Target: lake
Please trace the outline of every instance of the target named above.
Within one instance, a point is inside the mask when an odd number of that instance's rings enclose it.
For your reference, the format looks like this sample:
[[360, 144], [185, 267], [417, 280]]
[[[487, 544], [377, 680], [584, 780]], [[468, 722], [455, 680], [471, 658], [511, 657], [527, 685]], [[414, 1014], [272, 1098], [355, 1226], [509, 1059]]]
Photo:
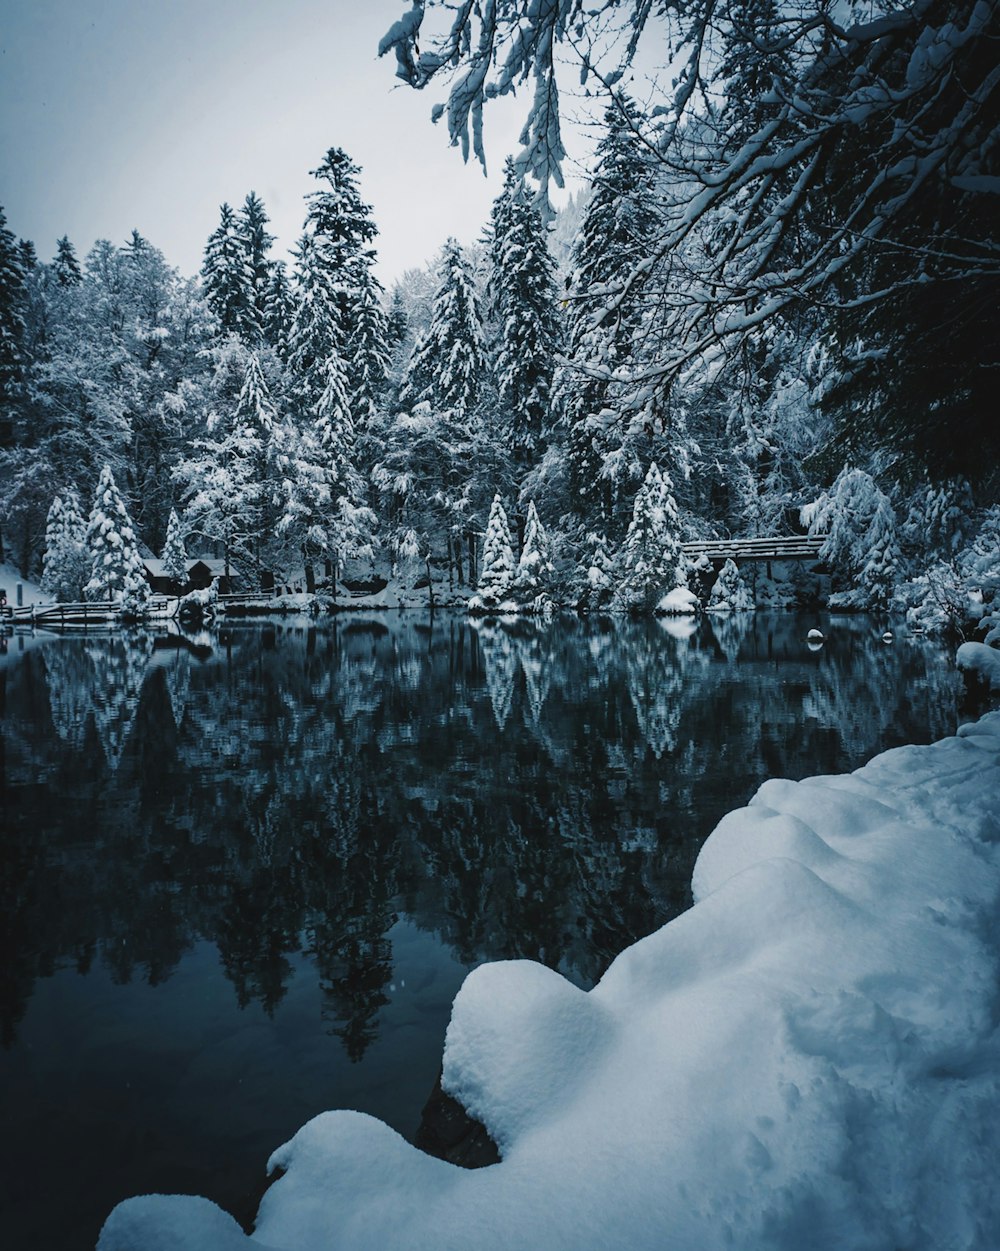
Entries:
[[[893, 744], [930, 741], [956, 729], [959, 687], [950, 651], [924, 638], [881, 642], [882, 626], [866, 618], [754, 614], [697, 623], [471, 623], [461, 617], [391, 614], [234, 626], [191, 639], [139, 633], [75, 638], [10, 637], [0, 658], [3, 978], [0, 984], [0, 1094], [5, 1118], [0, 1193], [5, 1246], [92, 1248], [102, 1221], [120, 1198], [151, 1191], [205, 1194], [244, 1221], [252, 1220], [269, 1154], [316, 1112], [340, 1106], [372, 1113], [412, 1139], [438, 1072], [451, 1001], [467, 971], [485, 960], [528, 957], [588, 988], [620, 950], [689, 906], [691, 870], [700, 845], [723, 813], [744, 803], [766, 777], [849, 771]], [[805, 634], [818, 624], [827, 642], [810, 647]]]

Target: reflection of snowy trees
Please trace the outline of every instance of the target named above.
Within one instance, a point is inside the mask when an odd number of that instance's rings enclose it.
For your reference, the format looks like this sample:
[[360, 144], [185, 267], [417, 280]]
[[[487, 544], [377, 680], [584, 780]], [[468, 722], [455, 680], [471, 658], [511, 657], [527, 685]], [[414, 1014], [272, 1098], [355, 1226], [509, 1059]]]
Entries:
[[[951, 730], [950, 671], [933, 643], [885, 645], [863, 619], [837, 620], [821, 653], [807, 651], [803, 623], [790, 615], [733, 614], [696, 623], [690, 638], [675, 639], [652, 620], [627, 623], [504, 621], [339, 620], [326, 630], [284, 625], [229, 630], [202, 664], [186, 650], [158, 657], [147, 681], [149, 637], [57, 641], [8, 671], [8, 770], [53, 780], [33, 828], [46, 831], [37, 889], [65, 899], [72, 926], [27, 916], [17, 950], [48, 953], [35, 970], [82, 951], [110, 965], [115, 977], [165, 978], [195, 938], [213, 941], [239, 1001], [276, 1009], [303, 949], [317, 970], [324, 1021], [357, 1059], [376, 1035], [394, 965], [389, 932], [401, 913], [436, 933], [464, 959], [527, 957], [544, 960], [584, 983], [595, 980], [622, 947], [684, 907], [699, 841], [722, 813], [749, 796], [764, 777], [843, 770], [926, 723], [934, 735]], [[101, 807], [86, 814], [94, 841], [75, 895], [67, 896], [62, 864], [79, 850], [81, 777], [101, 778]]]

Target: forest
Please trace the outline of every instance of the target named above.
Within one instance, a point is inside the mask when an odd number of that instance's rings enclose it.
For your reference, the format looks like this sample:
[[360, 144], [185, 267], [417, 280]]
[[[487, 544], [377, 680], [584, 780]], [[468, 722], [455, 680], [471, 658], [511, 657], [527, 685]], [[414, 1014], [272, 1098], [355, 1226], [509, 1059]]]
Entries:
[[[60, 599], [115, 598], [141, 615], [146, 555], [181, 571], [186, 553], [222, 557], [243, 586], [298, 582], [322, 601], [346, 570], [467, 587], [479, 609], [645, 611], [696, 573], [679, 543], [708, 536], [821, 535], [836, 608], [907, 611], [924, 628], [964, 628], [987, 614], [1000, 583], [1000, 442], [994, 406], [1000, 278], [996, 5], [972, 0], [865, 9], [730, 0], [722, 5], [612, 3], [589, 16], [577, 0], [551, 5], [415, 6], [382, 40], [402, 79], [417, 89], [450, 74], [446, 121], [454, 143], [478, 155], [488, 102], [527, 81], [533, 89], [521, 152], [507, 161], [503, 187], [474, 247], [447, 240], [434, 260], [384, 290], [374, 272], [378, 231], [357, 164], [336, 145], [319, 158], [291, 262], [275, 259], [266, 206], [252, 190], [237, 209], [223, 203], [198, 275], [182, 276], [138, 230], [122, 245], [100, 239], [82, 259], [66, 236], [49, 262], [0, 222], [0, 554]], [[555, 49], [572, 45], [604, 107], [588, 189], [555, 214], [546, 194], [562, 163]], [[624, 73], [656, 17], [668, 16], [673, 88], [626, 89]], [[619, 69], [601, 69], [595, 48], [611, 36], [628, 36]], [[727, 569], [716, 602], [746, 604], [737, 571]], [[423, 33], [422, 22], [447, 12], [442, 30]]]

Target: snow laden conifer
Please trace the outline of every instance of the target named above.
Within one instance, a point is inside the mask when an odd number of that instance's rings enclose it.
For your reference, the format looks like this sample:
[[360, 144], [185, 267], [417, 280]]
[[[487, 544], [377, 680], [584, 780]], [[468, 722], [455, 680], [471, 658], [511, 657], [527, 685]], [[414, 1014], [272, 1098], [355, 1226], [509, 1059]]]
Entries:
[[271, 266], [265, 298], [263, 325], [265, 342], [274, 350], [282, 362], [288, 361], [292, 328], [296, 314], [296, 302], [292, 292], [284, 262], [278, 261]]
[[478, 597], [484, 609], [495, 609], [508, 597], [514, 577], [514, 558], [507, 516], [502, 504], [500, 494], [496, 494], [492, 502], [486, 531], [478, 585]]
[[680, 561], [679, 520], [669, 475], [662, 473], [653, 461], [635, 498], [631, 522], [616, 561], [616, 584], [611, 603], [611, 610], [619, 613], [650, 610], [663, 592], [681, 584]]
[[47, 518], [41, 587], [62, 602], [74, 602], [78, 600], [89, 577], [90, 567], [86, 528], [75, 493], [69, 490], [64, 499], [58, 496], [53, 501]]
[[467, 412], [473, 407], [479, 395], [481, 378], [486, 366], [483, 339], [482, 318], [471, 271], [459, 245], [453, 238], [445, 243], [440, 269], [440, 284], [435, 297], [431, 326], [416, 346], [406, 371], [401, 396], [402, 403], [412, 405], [427, 399], [437, 410], [452, 409]]
[[862, 470], [849, 466], [841, 471], [830, 490], [803, 511], [810, 533], [824, 536], [820, 557], [833, 571], [843, 588], [831, 595], [831, 605], [850, 608], [886, 608], [898, 579], [901, 560], [897, 544], [895, 516], [891, 503], [870, 475]]
[[253, 294], [252, 277], [235, 213], [228, 203], [223, 203], [220, 210], [220, 223], [206, 243], [201, 273], [206, 301], [218, 319], [222, 330], [246, 338], [248, 329], [253, 327]]
[[351, 409], [358, 427], [366, 427], [371, 423], [386, 386], [391, 355], [388, 320], [382, 300], [384, 292], [367, 263], [359, 269], [356, 289], [353, 294], [350, 328], [346, 346]]
[[726, 559], [711, 589], [707, 606], [709, 612], [749, 611], [754, 609], [753, 596], [743, 579], [737, 566], [732, 559]]
[[625, 96], [605, 112], [605, 134], [598, 147], [590, 194], [572, 257], [569, 348], [571, 363], [563, 377], [561, 389], [565, 397], [571, 494], [574, 509], [587, 521], [599, 517], [606, 527], [614, 521], [623, 476], [609, 471], [626, 463], [620, 455], [623, 425], [618, 409], [619, 395], [611, 376], [632, 360], [634, 338], [640, 326], [641, 307], [616, 299], [636, 265], [648, 258], [657, 227], [654, 186], [656, 178], [648, 150], [638, 138], [638, 111]]
[[91, 575], [84, 589], [85, 598], [95, 600], [111, 600], [118, 604], [123, 616], [134, 618], [144, 615], [150, 592], [134, 528], [109, 466], [105, 465], [101, 471], [86, 531], [86, 539], [91, 561]]
[[489, 244], [491, 266], [489, 288], [491, 312], [497, 324], [496, 361], [497, 387], [503, 418], [509, 429], [511, 448], [517, 462], [526, 467], [538, 459], [551, 419], [552, 383], [556, 350], [560, 339], [560, 327], [556, 309], [554, 267], [541, 218], [508, 157], [503, 190], [493, 206]]
[[67, 235], [57, 240], [57, 251], [51, 265], [51, 270], [59, 287], [72, 287], [77, 285], [81, 282], [83, 277], [81, 268], [73, 245]]
[[266, 229], [270, 221], [261, 198], [251, 191], [247, 196], [237, 218], [236, 229], [242, 250], [247, 289], [247, 303], [242, 322], [243, 339], [251, 346], [259, 346], [265, 337], [273, 264], [268, 254], [275, 237]]
[[27, 279], [26, 270], [15, 237], [7, 226], [4, 210], [0, 206], [0, 400], [11, 400], [19, 391], [25, 365], [24, 342], [26, 330], [25, 319], [27, 296]]
[[536, 602], [551, 589], [554, 572], [548, 537], [538, 515], [534, 501], [529, 501], [525, 525], [523, 548], [513, 577], [512, 594], [522, 603]]
[[165, 576], [180, 584], [186, 583], [188, 575], [188, 559], [185, 547], [182, 527], [176, 510], [172, 508], [169, 516], [165, 542], [161, 557]]

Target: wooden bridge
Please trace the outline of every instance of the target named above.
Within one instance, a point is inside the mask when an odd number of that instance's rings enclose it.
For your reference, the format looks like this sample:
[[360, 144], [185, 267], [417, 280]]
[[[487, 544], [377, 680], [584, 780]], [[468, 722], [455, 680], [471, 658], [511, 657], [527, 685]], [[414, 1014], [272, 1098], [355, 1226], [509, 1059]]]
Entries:
[[[121, 604], [114, 601], [81, 601], [72, 603], [56, 603], [34, 604], [17, 607], [8, 604], [0, 614], [0, 622], [24, 626], [34, 626], [52, 630], [64, 629], [95, 628], [118, 623]], [[260, 594], [233, 594], [218, 596], [214, 606], [218, 615], [225, 615], [229, 606], [237, 611], [258, 605], [265, 607], [270, 596]], [[175, 617], [180, 601], [177, 597], [151, 596], [146, 605], [148, 615], [154, 618]]]
[[818, 560], [824, 540], [824, 536], [802, 535], [729, 539], [709, 539], [686, 542], [681, 545], [684, 554], [695, 559], [703, 555], [715, 564], [730, 559], [738, 564], [751, 561], [794, 560]]

